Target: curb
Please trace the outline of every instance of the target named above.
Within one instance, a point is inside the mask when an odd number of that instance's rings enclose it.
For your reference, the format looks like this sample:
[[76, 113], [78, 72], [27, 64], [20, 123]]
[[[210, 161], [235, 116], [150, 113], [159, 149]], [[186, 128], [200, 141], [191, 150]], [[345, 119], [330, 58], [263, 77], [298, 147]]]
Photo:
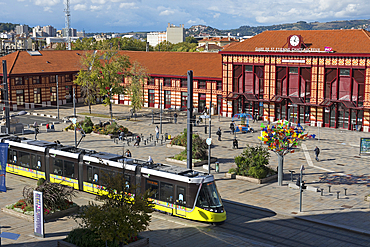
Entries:
[[232, 204], [246, 207], [262, 211], [269, 213], [274, 213], [277, 215], [287, 216], [288, 217], [292, 217], [299, 220], [316, 223], [319, 224], [328, 226], [352, 232], [370, 236], [370, 231], [364, 230], [358, 228], [346, 226], [347, 225], [338, 224], [322, 220], [317, 219], [313, 219], [309, 216], [298, 216], [292, 215], [285, 213], [280, 212], [271, 210], [272, 209], [263, 208], [256, 206], [228, 200], [226, 199], [222, 199], [222, 201]]

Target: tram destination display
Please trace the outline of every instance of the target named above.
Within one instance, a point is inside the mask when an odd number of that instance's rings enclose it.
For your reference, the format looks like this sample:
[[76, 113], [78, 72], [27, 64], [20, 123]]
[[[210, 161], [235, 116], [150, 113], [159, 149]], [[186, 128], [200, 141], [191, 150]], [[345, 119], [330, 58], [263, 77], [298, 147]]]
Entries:
[[370, 138], [361, 138], [360, 141], [360, 155], [363, 154], [370, 154]]

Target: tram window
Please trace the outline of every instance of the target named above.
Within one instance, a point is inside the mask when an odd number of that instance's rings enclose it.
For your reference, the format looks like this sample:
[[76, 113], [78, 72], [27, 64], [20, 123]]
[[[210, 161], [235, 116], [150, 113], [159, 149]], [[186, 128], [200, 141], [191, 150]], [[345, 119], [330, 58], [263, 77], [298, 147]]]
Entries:
[[10, 149], [8, 151], [8, 163], [15, 165], [17, 165], [17, 151]]
[[130, 188], [130, 175], [124, 174], [124, 177], [127, 190], [128, 189]]
[[59, 159], [54, 159], [53, 172], [54, 174], [62, 176], [63, 174], [63, 160]]
[[19, 151], [19, 162], [20, 166], [28, 168], [30, 168], [30, 154], [25, 152]]
[[37, 160], [36, 167], [37, 170], [41, 170], [43, 165], [42, 166], [43, 161], [42, 163], [42, 157], [39, 155], [36, 156]]
[[64, 172], [63, 176], [71, 178], [74, 178], [74, 163], [69, 161], [64, 161]]
[[186, 189], [183, 187], [177, 186], [177, 198], [176, 203], [179, 205], [186, 205]]
[[93, 167], [93, 183], [98, 184], [99, 184], [99, 168]]
[[146, 190], [150, 189], [149, 190], [154, 192], [152, 196], [149, 198], [157, 199], [159, 198], [158, 183], [159, 182], [147, 179], [146, 186]]
[[31, 167], [32, 169], [36, 169], [36, 163], [37, 165], [36, 159], [36, 155], [35, 154], [31, 154], [30, 157], [31, 158], [30, 161]]
[[173, 186], [174, 185], [162, 182], [160, 184], [160, 200], [168, 202], [173, 203]]
[[88, 182], [92, 182], [93, 180], [93, 170], [91, 166], [87, 166], [87, 180]]

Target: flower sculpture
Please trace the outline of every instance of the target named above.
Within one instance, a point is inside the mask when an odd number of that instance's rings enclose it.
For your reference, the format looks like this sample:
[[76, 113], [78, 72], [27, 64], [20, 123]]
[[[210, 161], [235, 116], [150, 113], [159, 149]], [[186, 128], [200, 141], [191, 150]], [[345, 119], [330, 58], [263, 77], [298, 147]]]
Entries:
[[296, 147], [300, 145], [301, 141], [306, 139], [315, 138], [315, 135], [309, 135], [303, 132], [306, 130], [298, 123], [296, 126], [292, 126], [288, 121], [284, 120], [279, 120], [276, 124], [272, 124], [265, 127], [264, 124], [261, 124], [262, 135], [258, 137], [264, 144], [268, 145], [269, 149], [277, 154], [279, 158], [278, 173], [278, 183], [281, 187], [282, 183], [283, 173], [283, 159], [286, 154], [290, 153], [294, 153]]

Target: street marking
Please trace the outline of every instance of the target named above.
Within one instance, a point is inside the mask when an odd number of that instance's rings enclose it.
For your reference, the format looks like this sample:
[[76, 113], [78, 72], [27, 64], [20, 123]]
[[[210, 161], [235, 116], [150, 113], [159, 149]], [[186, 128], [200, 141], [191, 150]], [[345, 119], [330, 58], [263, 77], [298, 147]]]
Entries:
[[323, 170], [328, 171], [326, 172], [331, 172], [341, 175], [346, 176], [346, 174], [342, 173], [336, 173], [336, 171], [328, 169], [314, 165], [312, 161], [306, 146], [305, 144], [301, 144], [303, 150], [307, 161], [308, 166]]

